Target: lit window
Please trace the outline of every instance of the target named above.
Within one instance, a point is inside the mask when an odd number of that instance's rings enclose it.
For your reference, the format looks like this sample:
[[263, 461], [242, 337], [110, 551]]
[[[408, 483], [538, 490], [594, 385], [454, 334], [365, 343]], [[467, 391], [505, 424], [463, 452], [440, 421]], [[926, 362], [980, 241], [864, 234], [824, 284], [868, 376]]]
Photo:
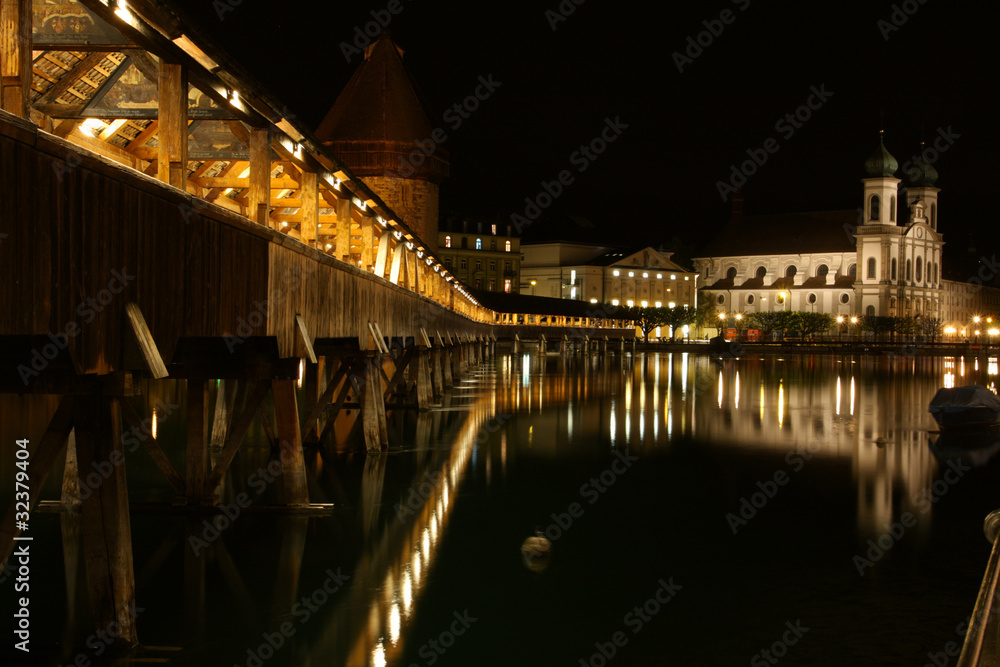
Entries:
[[688, 281], [689, 280], [689, 276], [685, 276], [684, 279], [686, 281]]
[[655, 307], [659, 308], [662, 307], [662, 301], [656, 301], [655, 303]]
[[644, 278], [648, 278], [649, 276], [648, 272], [644, 272], [642, 276]]
[[475, 248], [477, 250], [481, 250], [482, 248], [482, 240], [479, 238], [476, 239]]
[[627, 299], [626, 304], [629, 307], [633, 307], [634, 305], [634, 301], [632, 300], [628, 300]]
[[648, 305], [648, 301], [644, 300], [640, 302], [642, 307], [647, 307]]
[[634, 272], [630, 271], [627, 276], [631, 278], [635, 276]]
[[496, 235], [496, 228], [497, 228], [496, 224], [492, 224], [491, 227], [491, 231], [492, 235]]
[[668, 305], [669, 308], [675, 308], [676, 304], [675, 302], [669, 302]]
[[505, 279], [504, 282], [504, 292], [506, 293], [510, 293], [511, 291], [511, 279]]
[[676, 280], [676, 276], [675, 274], [671, 274], [670, 279], [672, 280]]
[[618, 270], [614, 270], [613, 272], [613, 276], [616, 277], [617, 277], [620, 275], [620, 271]]
[[656, 275], [657, 279], [662, 279], [662, 277], [663, 277], [661, 273], [659, 273]]
[[510, 252], [511, 250], [511, 241], [507, 240], [505, 244], [505, 248], [506, 252]]
[[618, 299], [612, 299], [612, 302], [611, 302], [613, 306], [618, 306], [620, 302]]
[[591, 298], [590, 301], [591, 304], [597, 304], [598, 302], [599, 301], [595, 298]]
[[445, 237], [445, 247], [450, 249], [451, 245], [451, 236], [449, 235]]

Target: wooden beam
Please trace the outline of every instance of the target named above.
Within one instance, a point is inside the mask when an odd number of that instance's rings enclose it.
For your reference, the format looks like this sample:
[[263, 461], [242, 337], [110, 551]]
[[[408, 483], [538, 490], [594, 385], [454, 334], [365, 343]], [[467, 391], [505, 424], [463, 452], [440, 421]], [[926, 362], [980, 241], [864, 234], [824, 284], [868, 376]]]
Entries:
[[369, 215], [362, 215], [360, 222], [362, 240], [361, 245], [361, 266], [364, 270], [371, 271], [374, 269], [376, 244], [375, 230], [374, 228], [375, 224], [374, 217]]
[[378, 249], [374, 272], [379, 278], [385, 278], [385, 270], [388, 258], [388, 254], [390, 249], [390, 233], [388, 229], [383, 229], [378, 241]]
[[315, 247], [318, 236], [319, 214], [319, 204], [318, 175], [314, 172], [302, 172], [302, 183], [301, 206], [302, 219], [300, 228], [302, 241]]
[[183, 66], [163, 61], [160, 65], [158, 90], [159, 100], [159, 141], [157, 153], [158, 167], [157, 177], [161, 181], [182, 190], [185, 189], [187, 178], [188, 128], [188, 92], [187, 71]]
[[[389, 279], [394, 284], [399, 284], [399, 281], [401, 265], [406, 255], [406, 243], [401, 241], [396, 243], [393, 253]], [[389, 231], [385, 230], [384, 235]]]
[[183, 496], [185, 492], [185, 484], [167, 456], [159, 446], [152, 434], [146, 435], [146, 425], [128, 401], [121, 401], [122, 414], [125, 419], [133, 428], [138, 428], [143, 434], [137, 436], [157, 467], [164, 475], [178, 496]]
[[151, 137], [155, 135], [158, 130], [159, 124], [159, 120], [152, 120], [148, 126], [126, 145], [126, 150], [133, 151], [143, 146]]
[[32, 7], [31, 0], [0, 0], [0, 108], [22, 118], [28, 119], [32, 65]]
[[72, 86], [84, 76], [91, 72], [106, 56], [106, 52], [95, 52], [89, 54], [64, 75], [38, 99], [36, 100], [35, 104], [48, 104], [53, 103], [67, 91]]
[[161, 379], [168, 376], [168, 372], [145, 320], [140, 309], [136, 303], [131, 302], [126, 305], [126, 313], [130, 331], [139, 351], [141, 361], [143, 366], [142, 370], [149, 372], [153, 379]]
[[351, 249], [350, 251], [351, 229], [351, 203], [349, 199], [345, 198], [337, 200], [336, 211], [337, 222], [336, 227], [335, 257], [344, 261], [350, 261]]
[[209, 461], [208, 454], [208, 444], [206, 436], [206, 422], [208, 410], [208, 392], [205, 380], [188, 379], [187, 383], [186, 470], [186, 494], [189, 504], [211, 504], [212, 495], [206, 488]]
[[[201, 187], [210, 188], [224, 188], [245, 189], [250, 187], [250, 182], [249, 178], [226, 177], [219, 176], [217, 177], [199, 177], [194, 179]], [[291, 189], [295, 190], [301, 188], [300, 183], [291, 178], [285, 176], [270, 179], [270, 189], [274, 190]]]
[[[254, 384], [253, 391], [249, 395], [240, 413], [234, 420], [227, 434], [224, 446], [206, 483], [207, 492], [214, 494], [215, 489], [219, 486], [231, 462], [239, 448], [246, 434], [264, 399], [271, 388], [271, 383], [267, 381], [259, 381]], [[245, 381], [241, 386], [241, 391], [245, 385]], [[235, 404], [239, 407], [239, 401]]]
[[249, 176], [250, 184], [248, 196], [248, 217], [259, 224], [268, 225], [268, 208], [270, 197], [270, 175], [271, 171], [270, 154], [270, 139], [268, 130], [253, 128], [250, 132], [250, 172]]
[[272, 383], [278, 434], [283, 486], [285, 494], [285, 503], [291, 506], [301, 506], [309, 503], [301, 436], [295, 391], [295, 380], [276, 380]]

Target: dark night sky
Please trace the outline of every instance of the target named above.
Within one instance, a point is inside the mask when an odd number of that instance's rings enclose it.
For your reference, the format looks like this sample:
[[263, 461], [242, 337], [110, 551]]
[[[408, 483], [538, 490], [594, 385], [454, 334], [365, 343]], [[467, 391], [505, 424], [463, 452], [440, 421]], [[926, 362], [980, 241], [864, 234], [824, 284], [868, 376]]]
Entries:
[[[574, 172], [574, 181], [545, 213], [586, 216], [613, 234], [629, 233], [628, 242], [662, 242], [676, 235], [688, 243], [705, 242], [729, 214], [715, 184], [772, 136], [781, 148], [743, 186], [748, 213], [859, 207], [861, 165], [877, 145], [880, 112], [884, 113], [887, 146], [902, 166], [917, 150], [922, 134], [930, 142], [942, 127], [960, 135], [935, 164], [941, 176], [940, 228], [954, 253], [974, 230], [980, 251], [995, 247], [995, 233], [985, 222], [998, 170], [994, 159], [998, 137], [992, 102], [997, 83], [994, 17], [974, 13], [963, 3], [911, 0], [906, 22], [885, 39], [878, 20], [890, 21], [892, 2], [789, 3], [748, 0], [630, 5], [604, 0], [586, 0], [569, 16], [553, 32], [545, 13], [560, 2], [450, 3], [404, 1], [388, 28], [406, 52], [406, 62], [449, 137], [453, 176], [442, 186], [442, 209], [505, 217], [518, 211], [564, 168]], [[208, 0], [181, 0], [180, 4], [293, 110], [315, 127], [353, 72], [359, 57], [348, 64], [339, 47], [388, 2], [313, 2], [281, 3], [243, 0], [221, 20]], [[502, 85], [454, 132], [439, 114], [474, 91], [478, 77], [490, 75]], [[621, 119], [629, 128], [580, 174], [570, 154], [598, 135], [608, 117]], [[680, 73], [671, 57], [727, 9], [735, 19]], [[793, 135], [775, 123], [807, 101], [812, 85], [834, 93]]]

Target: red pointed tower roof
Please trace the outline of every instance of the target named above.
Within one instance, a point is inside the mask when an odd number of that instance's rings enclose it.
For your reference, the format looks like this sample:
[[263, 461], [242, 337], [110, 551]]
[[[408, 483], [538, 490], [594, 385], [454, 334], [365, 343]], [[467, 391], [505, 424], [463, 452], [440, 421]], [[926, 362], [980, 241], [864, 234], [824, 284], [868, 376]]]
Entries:
[[431, 122], [428, 107], [403, 62], [403, 51], [385, 31], [364, 51], [364, 59], [316, 131], [316, 136], [359, 176], [390, 176], [421, 179], [439, 183], [449, 175], [449, 155], [443, 145], [436, 145], [432, 154], [425, 157], [426, 148], [421, 149], [417, 159], [411, 158], [411, 151], [418, 150], [417, 141], [425, 147], [433, 143], [432, 137], [435, 127]]

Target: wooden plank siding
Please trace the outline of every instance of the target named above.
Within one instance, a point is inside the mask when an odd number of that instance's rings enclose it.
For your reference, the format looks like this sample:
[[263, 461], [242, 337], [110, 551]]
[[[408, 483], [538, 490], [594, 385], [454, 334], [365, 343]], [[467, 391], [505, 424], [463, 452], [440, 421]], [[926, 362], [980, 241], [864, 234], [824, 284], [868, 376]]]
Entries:
[[[105, 373], [121, 369], [126, 302], [137, 302], [165, 362], [170, 363], [179, 338], [191, 336], [277, 336], [281, 356], [295, 355], [295, 314], [301, 314], [313, 338], [364, 337], [368, 320], [378, 322], [385, 336], [412, 336], [422, 327], [474, 334], [488, 334], [492, 325], [482, 324], [293, 239], [229, 211], [208, 204], [128, 168], [92, 154], [8, 114], [0, 113], [0, 235], [0, 259], [6, 284], [0, 292], [0, 335], [40, 335], [66, 332], [74, 321], [81, 331], [68, 337], [69, 352], [82, 372]], [[126, 279], [125, 287], [105, 304], [90, 304], [121, 279]], [[490, 311], [467, 304], [470, 315], [493, 319]]]

